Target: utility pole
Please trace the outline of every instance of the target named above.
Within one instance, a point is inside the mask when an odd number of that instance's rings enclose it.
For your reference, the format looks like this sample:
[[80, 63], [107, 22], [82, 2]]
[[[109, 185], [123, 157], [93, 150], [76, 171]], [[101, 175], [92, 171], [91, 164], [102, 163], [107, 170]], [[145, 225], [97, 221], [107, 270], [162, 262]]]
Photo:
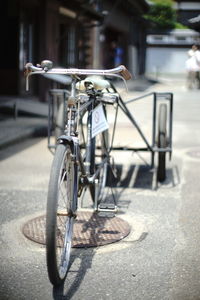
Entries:
[[[100, 34], [101, 26], [99, 21], [94, 21], [93, 26], [94, 26], [93, 29], [93, 63], [92, 65], [94, 69], [101, 68], [101, 54], [100, 49], [101, 51], [100, 38]], [[97, 12], [100, 12], [100, 1], [98, 0], [94, 0], [95, 4], [94, 5]]]
[[100, 25], [98, 21], [96, 21], [94, 22], [93, 35], [93, 64], [93, 68], [96, 69], [100, 68], [101, 63], [100, 59], [101, 55], [100, 50]]

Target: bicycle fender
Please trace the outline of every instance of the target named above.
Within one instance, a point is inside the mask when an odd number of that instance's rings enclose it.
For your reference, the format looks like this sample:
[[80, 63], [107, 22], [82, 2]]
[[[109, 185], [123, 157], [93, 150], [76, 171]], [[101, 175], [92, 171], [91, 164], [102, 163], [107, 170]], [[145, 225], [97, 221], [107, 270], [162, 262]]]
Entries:
[[66, 143], [70, 145], [74, 143], [73, 140], [74, 137], [64, 135], [60, 135], [62, 136], [58, 137], [57, 141], [60, 143], [62, 143], [66, 144]]
[[69, 145], [71, 149], [73, 154], [76, 156], [77, 156], [78, 140], [78, 138], [76, 137], [69, 136], [63, 135], [59, 137], [58, 137], [57, 141], [59, 141], [57, 142], [63, 144], [67, 144]]

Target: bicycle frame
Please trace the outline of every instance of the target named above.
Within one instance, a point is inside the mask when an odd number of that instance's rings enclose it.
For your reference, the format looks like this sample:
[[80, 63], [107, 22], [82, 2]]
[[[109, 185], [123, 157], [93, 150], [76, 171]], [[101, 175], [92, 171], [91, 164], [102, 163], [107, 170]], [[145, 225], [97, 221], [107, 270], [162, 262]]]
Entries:
[[[112, 150], [128, 150], [136, 152], [137, 151], [149, 151], [151, 154], [151, 168], [155, 167], [154, 159], [155, 153], [169, 153], [169, 157], [171, 158], [172, 150], [172, 117], [173, 99], [173, 95], [170, 93], [150, 93], [124, 102], [119, 94], [118, 106], [128, 118], [138, 132], [146, 146], [142, 148], [112, 147]], [[39, 67], [35, 67], [30, 63], [26, 64], [26, 70], [27, 88], [28, 86], [28, 77], [33, 74], [61, 74], [70, 75], [74, 80], [75, 85], [76, 80], [80, 80], [79, 76], [97, 75], [102, 76], [107, 76], [116, 77], [122, 79], [126, 84], [126, 80], [130, 80], [131, 76], [127, 69], [122, 65], [117, 67], [113, 69], [104, 70], [78, 69], [68, 69], [52, 68], [52, 63], [49, 61], [43, 61]], [[143, 132], [130, 111], [127, 106], [131, 102], [144, 98], [150, 95], [154, 96], [153, 109], [153, 115], [152, 138], [152, 143], [147, 139]], [[168, 122], [167, 127], [169, 134], [167, 142], [167, 147], [163, 148], [158, 146], [156, 137], [157, 131], [157, 117], [156, 115], [158, 99], [160, 98], [166, 102], [168, 102], [169, 118]], [[89, 101], [84, 107], [86, 110], [89, 109]], [[73, 99], [74, 95], [69, 96], [70, 101]], [[116, 90], [111, 83], [111, 87], [115, 92]], [[72, 84], [73, 86], [73, 79]]]
[[[82, 193], [82, 189], [86, 186], [94, 185], [97, 179], [99, 174], [105, 163], [109, 161], [109, 155], [108, 153], [95, 170], [94, 171], [94, 166], [90, 165], [92, 153], [91, 152], [91, 143], [96, 139], [92, 137], [92, 112], [95, 106], [97, 106], [101, 101], [97, 100], [95, 92], [92, 95], [91, 91], [85, 92], [89, 97], [88, 101], [80, 106], [80, 98], [77, 102], [75, 83], [76, 85], [76, 79], [74, 78], [72, 82], [71, 88], [71, 92], [69, 98], [66, 102], [67, 107], [68, 108], [64, 110], [67, 112], [67, 122], [64, 134], [58, 137], [58, 143], [65, 143], [69, 144], [71, 148], [74, 161], [76, 163], [79, 165], [81, 175], [80, 176], [79, 186], [78, 190], [79, 192], [79, 197]], [[87, 121], [88, 126], [87, 129], [87, 140], [85, 146], [86, 150], [86, 154], [85, 161], [82, 156], [81, 151], [81, 146], [79, 143], [79, 135], [78, 124], [81, 117], [86, 111], [88, 112]]]

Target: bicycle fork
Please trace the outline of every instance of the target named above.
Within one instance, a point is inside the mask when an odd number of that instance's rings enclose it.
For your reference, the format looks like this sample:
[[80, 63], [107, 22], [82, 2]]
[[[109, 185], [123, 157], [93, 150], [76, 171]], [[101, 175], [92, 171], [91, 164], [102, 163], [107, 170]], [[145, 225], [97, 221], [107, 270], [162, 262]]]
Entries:
[[62, 144], [69, 145], [71, 149], [72, 157], [71, 157], [74, 164], [74, 191], [71, 208], [72, 212], [72, 213], [76, 218], [76, 212], [78, 205], [77, 201], [78, 193], [78, 162], [79, 142], [77, 137], [71, 136], [63, 135], [58, 138], [58, 142]]

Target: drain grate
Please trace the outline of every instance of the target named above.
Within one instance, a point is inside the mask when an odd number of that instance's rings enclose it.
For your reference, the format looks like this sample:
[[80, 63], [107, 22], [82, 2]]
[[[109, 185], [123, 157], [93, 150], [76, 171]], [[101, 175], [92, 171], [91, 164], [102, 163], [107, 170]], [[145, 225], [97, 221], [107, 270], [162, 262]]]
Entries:
[[[98, 216], [98, 214], [93, 212], [79, 211], [76, 220], [74, 224], [73, 237], [73, 247], [93, 247], [100, 246], [115, 242], [120, 240], [126, 237], [130, 232], [130, 225], [125, 221], [118, 217], [111, 218]], [[24, 235], [29, 239], [37, 243], [44, 244], [45, 246], [45, 234], [46, 216], [39, 216], [25, 223], [22, 230]]]

